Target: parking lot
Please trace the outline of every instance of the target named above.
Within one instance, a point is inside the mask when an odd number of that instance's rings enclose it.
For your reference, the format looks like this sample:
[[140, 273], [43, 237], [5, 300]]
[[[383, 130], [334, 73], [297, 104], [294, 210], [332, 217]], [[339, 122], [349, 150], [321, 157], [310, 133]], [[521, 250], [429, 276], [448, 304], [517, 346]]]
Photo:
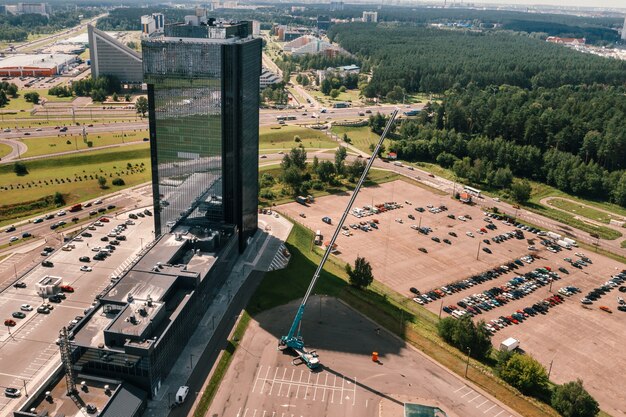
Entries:
[[[375, 417], [380, 415], [381, 402], [401, 405], [406, 401], [440, 407], [451, 417], [511, 417], [517, 415], [457, 376], [449, 372], [385, 332], [376, 333], [374, 324], [333, 298], [313, 298], [302, 322], [302, 330], [306, 343], [320, 355], [321, 367], [312, 372], [303, 365], [292, 365], [293, 356], [276, 350], [278, 337], [287, 330], [298, 305], [291, 303], [262, 313], [251, 322], [207, 414], [228, 417], [287, 417], [296, 416], [309, 417], [322, 416], [333, 417], [346, 416]], [[370, 358], [373, 351], [378, 352], [379, 359], [376, 363]]]
[[[27, 390], [33, 388], [34, 382], [52, 362], [58, 361], [58, 349], [55, 343], [60, 329], [64, 326], [84, 315], [84, 310], [91, 306], [95, 298], [106, 286], [111, 284], [111, 275], [118, 274], [134, 257], [143, 247], [153, 240], [153, 219], [149, 215], [132, 221], [122, 233], [126, 240], [119, 240], [111, 254], [102, 261], [92, 260], [95, 253], [94, 248], [103, 247], [116, 238], [108, 236], [112, 229], [128, 221], [128, 214], [121, 214], [117, 216], [106, 216], [107, 222], [101, 221], [102, 226], [92, 226], [92, 230], [84, 230], [92, 236], [84, 236], [69, 243], [65, 251], [61, 249], [47, 256], [37, 254], [40, 258], [40, 262], [47, 261], [52, 263], [53, 267], [38, 266], [20, 281], [25, 284], [25, 288], [11, 287], [0, 294], [0, 316], [3, 321], [9, 319], [15, 321], [15, 327], [0, 327], [0, 388], [13, 387], [23, 389], [26, 383]], [[44, 301], [35, 291], [35, 283], [46, 275], [61, 277], [64, 285], [71, 287], [72, 292], [64, 292], [65, 299], [55, 302], [45, 301], [53, 308], [47, 313], [37, 311]], [[1, 396], [0, 401], [0, 414], [10, 404], [17, 400]], [[32, 309], [24, 307], [25, 318], [13, 317], [13, 313], [19, 312], [22, 304], [28, 304]], [[82, 262], [78, 259], [84, 256], [90, 257], [89, 262]], [[106, 236], [109, 242], [101, 241]]]
[[[626, 385], [626, 377], [619, 372], [626, 364], [626, 360], [616, 354], [615, 348], [626, 342], [624, 328], [626, 312], [617, 311], [619, 290], [615, 288], [588, 306], [583, 306], [580, 301], [589, 291], [603, 284], [626, 266], [610, 259], [583, 251], [594, 262], [578, 270], [563, 258], [577, 260], [576, 249], [552, 253], [540, 244], [542, 238], [526, 231], [523, 239], [509, 238], [499, 243], [492, 241], [495, 236], [514, 231], [516, 227], [491, 219], [498, 229], [481, 234], [477, 231], [489, 224], [481, 210], [400, 181], [363, 189], [355, 203], [355, 207], [372, 206], [386, 202], [396, 202], [403, 207], [361, 218], [349, 215], [346, 221], [348, 225], [365, 221], [378, 220], [377, 228], [367, 231], [349, 228], [350, 236], [340, 235], [337, 241], [338, 258], [352, 263], [357, 256], [363, 256], [371, 263], [375, 278], [407, 297], [415, 297], [409, 290], [412, 286], [423, 293], [463, 280], [518, 260], [523, 265], [491, 279], [426, 304], [426, 308], [443, 317], [448, 315], [442, 308], [456, 304], [466, 297], [504, 285], [516, 277], [539, 268], [549, 268], [560, 277], [544, 284], [522, 282], [516, 287], [531, 290], [499, 307], [482, 311], [474, 318], [489, 321], [513, 314], [553, 296], [564, 286], [580, 287], [581, 293], [563, 296], [564, 300], [518, 323], [514, 323], [496, 331], [493, 337], [494, 346], [510, 336], [520, 340], [522, 349], [536, 357], [548, 369], [552, 361], [551, 380], [561, 383], [580, 377], [605, 410], [614, 415], [626, 415], [626, 396], [621, 388]], [[297, 203], [284, 204], [277, 209], [311, 229], [322, 233], [324, 241], [328, 240], [348, 200], [348, 195], [323, 197], [306, 207]], [[447, 205], [448, 211], [431, 213], [427, 206], [438, 206]], [[432, 228], [427, 236], [413, 229], [412, 225]], [[521, 257], [533, 254], [533, 263], [524, 262]], [[326, 225], [321, 219], [327, 215], [334, 225]], [[608, 307], [612, 313], [599, 310], [600, 305]], [[558, 271], [559, 267], [566, 269], [569, 274]], [[419, 207], [425, 208], [424, 212], [415, 211]], [[471, 217], [458, 221], [458, 216]], [[528, 250], [530, 244], [538, 250]], [[444, 238], [451, 244], [443, 243]]]

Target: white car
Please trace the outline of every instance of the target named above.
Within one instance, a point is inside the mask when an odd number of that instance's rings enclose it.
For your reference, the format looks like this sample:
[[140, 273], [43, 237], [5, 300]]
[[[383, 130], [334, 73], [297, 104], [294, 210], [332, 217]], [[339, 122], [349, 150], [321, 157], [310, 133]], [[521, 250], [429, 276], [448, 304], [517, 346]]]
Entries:
[[80, 236], [76, 236], [73, 240], [77, 242], [82, 242], [83, 240], [84, 239]]
[[18, 240], [19, 240], [19, 238], [15, 236], [12, 236], [9, 240], [9, 242], [14, 242]]
[[102, 200], [98, 200], [100, 199], [96, 200], [95, 200], [93, 204], [101, 204], [102, 202]]
[[474, 237], [473, 233], [468, 231], [467, 233], [466, 231], [466, 235], [473, 238]]
[[57, 216], [63, 216], [67, 214], [65, 210], [60, 210], [57, 214]]
[[38, 129], [35, 129], [35, 131], [41, 131], [44, 129], [40, 128], [36, 128]]
[[91, 250], [94, 252], [98, 252], [101, 251], [101, 247], [93, 247]]
[[20, 306], [20, 309], [23, 311], [32, 311], [33, 309], [34, 308], [30, 305], [28, 304], [24, 304]]
[[92, 267], [84, 265], [80, 267], [80, 271], [86, 272], [90, 272], [92, 271]]

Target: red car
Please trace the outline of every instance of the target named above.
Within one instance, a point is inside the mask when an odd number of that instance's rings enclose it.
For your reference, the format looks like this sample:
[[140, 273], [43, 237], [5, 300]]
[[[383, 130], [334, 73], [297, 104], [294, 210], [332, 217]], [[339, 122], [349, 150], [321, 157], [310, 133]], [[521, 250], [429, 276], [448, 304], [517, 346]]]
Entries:
[[[610, 313], [612, 313], [612, 310], [606, 306], [600, 306], [599, 308], [604, 311]], [[6, 324], [6, 321], [5, 322]]]
[[109, 218], [103, 217], [98, 220], [101, 222], [107, 223], [111, 221], [108, 219]]
[[14, 327], [16, 324], [17, 323], [13, 320], [11, 319], [7, 319], [4, 321], [4, 325], [8, 327]]
[[72, 286], [68, 285], [63, 285], [59, 288], [64, 292], [72, 293], [74, 292], [74, 288]]

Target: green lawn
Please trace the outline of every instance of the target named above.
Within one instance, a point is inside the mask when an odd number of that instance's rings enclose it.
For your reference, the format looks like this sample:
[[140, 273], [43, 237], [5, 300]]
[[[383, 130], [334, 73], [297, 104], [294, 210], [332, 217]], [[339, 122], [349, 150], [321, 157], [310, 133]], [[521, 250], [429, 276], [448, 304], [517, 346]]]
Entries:
[[342, 137], [345, 132], [351, 141], [351, 144], [358, 148], [359, 150], [370, 153], [372, 152], [369, 148], [369, 146], [378, 142], [380, 136], [372, 132], [368, 126], [358, 127], [332, 126], [331, 131], [341, 137]]
[[73, 97], [64, 97], [48, 96], [48, 89], [20, 89], [18, 92], [18, 97], [14, 98], [10, 98], [9, 103], [5, 106], [0, 108], [0, 111], [11, 111], [22, 112], [22, 110], [27, 111], [32, 110], [35, 104], [28, 102], [24, 99], [24, 94], [31, 92], [35, 92], [39, 93], [41, 99], [45, 99], [49, 102], [71, 102], [73, 99]]
[[124, 132], [123, 136], [121, 132], [109, 133], [96, 133], [87, 135], [87, 142], [83, 141], [82, 135], [78, 134], [63, 135], [56, 137], [40, 137], [24, 139], [21, 141], [28, 146], [28, 151], [21, 157], [27, 157], [58, 153], [66, 151], [89, 149], [88, 142], [92, 141], [93, 147], [97, 147], [132, 142], [140, 141], [147, 136], [147, 131]]
[[12, 147], [3, 143], [0, 143], [0, 159], [6, 156], [7, 155], [12, 151]]
[[[114, 191], [146, 182], [151, 179], [149, 151], [147, 144], [141, 144], [74, 155], [69, 155], [24, 162], [28, 170], [28, 175], [18, 176], [13, 172], [14, 164], [0, 165], [0, 190], [3, 194], [5, 203], [10, 201], [10, 205], [0, 205], [0, 219], [14, 219], [32, 215], [50, 208], [38, 206], [32, 210], [25, 210], [26, 205], [30, 207], [32, 203], [59, 192], [63, 194], [66, 205], [105, 195]], [[97, 176], [104, 176], [107, 180], [108, 189], [101, 189], [97, 182]], [[121, 177], [125, 182], [125, 186], [120, 187], [111, 185], [112, 179]], [[130, 162], [131, 169], [126, 168]]]
[[[301, 144], [306, 148], [333, 148], [337, 147], [337, 143], [321, 132], [317, 130], [297, 126], [283, 125], [278, 125], [274, 126], [265, 126], [260, 128], [259, 137], [259, 144], [260, 150], [265, 151], [288, 149], [299, 146]], [[301, 142], [294, 141], [295, 136], [300, 136]]]
[[602, 223], [609, 224], [612, 219], [617, 220], [623, 220], [623, 217], [616, 216], [612, 216], [609, 214], [579, 203], [572, 202], [561, 198], [556, 198], [548, 201], [548, 205], [565, 210], [575, 215], [578, 215]]
[[[28, 128], [50, 126], [68, 126], [73, 124], [71, 116], [66, 116], [60, 117], [50, 115], [47, 120], [45, 112], [34, 116], [30, 116], [30, 112], [24, 112], [22, 113], [17, 113], [5, 114], [1, 113], [0, 124], [0, 128]], [[82, 118], [77, 116], [75, 119], [77, 123], [81, 124], [112, 123], [136, 122], [141, 120], [140, 118], [124, 117], [86, 117]], [[13, 117], [17, 114], [24, 117]], [[41, 119], [39, 120], [32, 120], [34, 119]]]
[[320, 91], [312, 89], [308, 89], [307, 92], [317, 100], [324, 103], [330, 105], [337, 102], [349, 102], [355, 104], [360, 104], [361, 101], [360, 96], [360, 92], [358, 89], [350, 90], [340, 93], [335, 99], [325, 95]]

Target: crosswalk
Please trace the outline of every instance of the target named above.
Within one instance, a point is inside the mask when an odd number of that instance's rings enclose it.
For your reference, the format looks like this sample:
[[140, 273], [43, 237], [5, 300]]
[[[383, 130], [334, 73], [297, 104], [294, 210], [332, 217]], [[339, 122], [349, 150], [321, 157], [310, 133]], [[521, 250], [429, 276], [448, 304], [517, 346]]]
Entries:
[[284, 269], [289, 263], [289, 257], [285, 255], [288, 254], [287, 249], [284, 244], [281, 244], [268, 269], [268, 271], [272, 271], [280, 269]]

